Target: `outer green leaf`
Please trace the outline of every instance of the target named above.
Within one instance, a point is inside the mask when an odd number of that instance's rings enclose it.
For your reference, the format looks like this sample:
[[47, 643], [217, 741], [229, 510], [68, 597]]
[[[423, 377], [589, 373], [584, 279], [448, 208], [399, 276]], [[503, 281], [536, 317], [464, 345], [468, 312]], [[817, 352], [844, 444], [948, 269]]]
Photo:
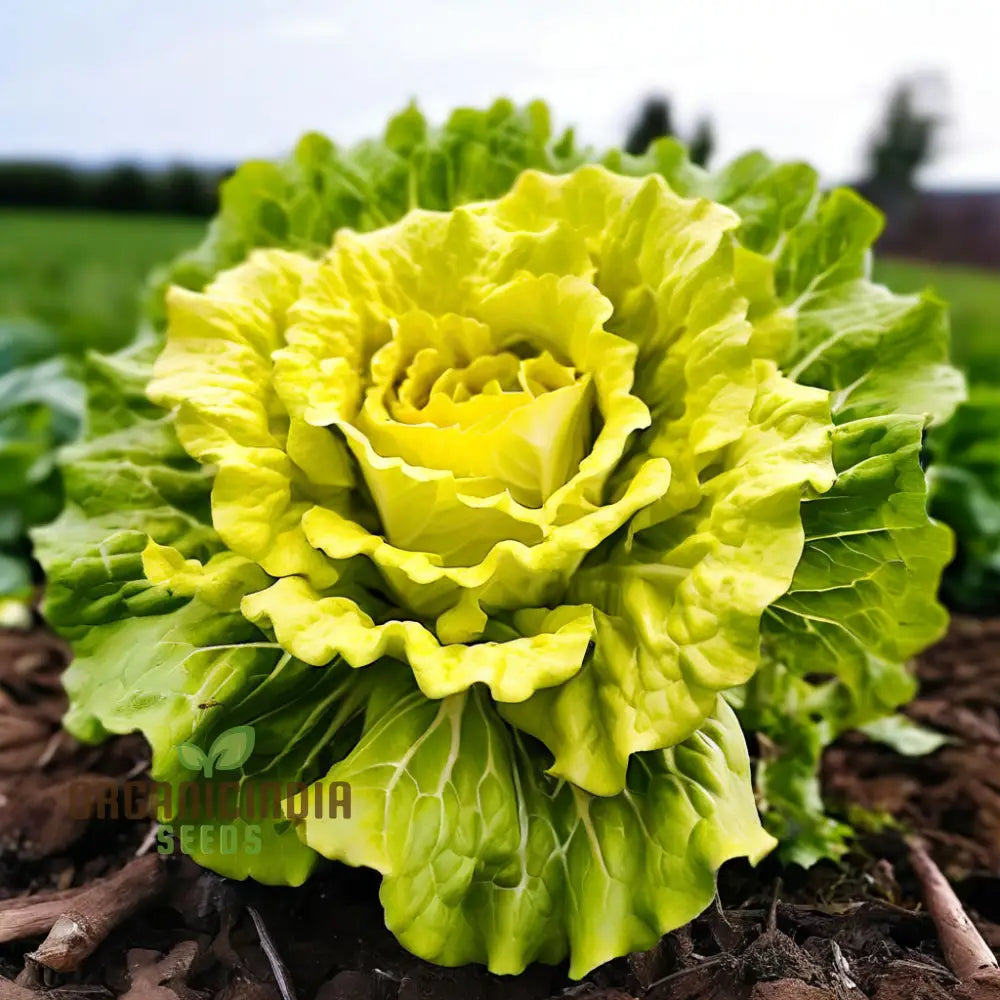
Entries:
[[[924, 426], [945, 421], [965, 394], [960, 374], [948, 366], [948, 326], [944, 305], [932, 296], [897, 296], [869, 281], [871, 245], [881, 228], [880, 214], [851, 191], [820, 192], [815, 171], [803, 164], [775, 164], [760, 153], [747, 154], [713, 175], [692, 166], [675, 140], [660, 140], [640, 159], [611, 153], [604, 162], [631, 175], [659, 170], [680, 193], [710, 197], [732, 207], [741, 217], [740, 243], [773, 262], [775, 288], [796, 328], [789, 343], [773, 342], [784, 372], [800, 382], [830, 390], [834, 420], [842, 426], [834, 439], [838, 481], [831, 493], [803, 505], [808, 540], [789, 595], [770, 609], [764, 623], [765, 663], [746, 691], [735, 695], [745, 727], [761, 730], [773, 749], [761, 759], [757, 777], [769, 826], [785, 844], [786, 856], [806, 864], [842, 851], [846, 828], [825, 817], [816, 773], [822, 748], [844, 730], [884, 717], [912, 696], [914, 686], [902, 662], [941, 635], [947, 618], [934, 597], [941, 571], [952, 553], [947, 532], [927, 518], [927, 486], [918, 461]], [[944, 509], [974, 511], [960, 523], [996, 524], [988, 495], [954, 470], [931, 471]], [[978, 586], [987, 562], [972, 558], [981, 575], [962, 592]], [[828, 572], [836, 584], [828, 590], [822, 582]], [[948, 426], [933, 433], [947, 441]]]
[[[265, 679], [289, 669], [287, 658], [238, 615], [227, 615], [196, 599], [173, 612], [135, 617], [94, 627], [75, 644], [76, 657], [64, 680], [74, 706], [65, 721], [68, 728], [82, 740], [96, 741], [114, 733], [142, 732], [153, 750], [152, 779], [171, 784], [176, 791], [183, 782], [202, 781], [199, 774], [209, 759], [179, 748], [183, 745], [210, 746], [220, 731], [243, 722], [237, 708]], [[265, 883], [300, 884], [313, 868], [315, 857], [273, 811], [255, 823], [262, 843], [259, 853], [220, 851], [213, 841], [203, 841], [210, 850], [195, 849], [192, 856], [220, 873], [235, 878], [253, 877]], [[314, 692], [302, 682], [273, 706], [276, 728], [261, 735], [263, 758], [247, 762], [247, 771], [266, 781], [270, 762], [315, 707], [295, 700]], [[174, 808], [160, 810], [160, 822], [212, 827], [235, 826], [238, 843], [246, 842], [245, 819], [226, 820], [224, 807], [216, 807], [211, 819], [181, 814]], [[205, 778], [217, 798], [224, 795], [244, 802], [248, 792], [244, 781], [224, 790], [233, 779], [224, 774]], [[116, 670], [101, 669], [112, 656]]]
[[686, 923], [709, 903], [715, 891], [714, 873], [723, 860], [744, 854], [759, 859], [772, 845], [758, 822], [749, 783], [749, 764], [737, 720], [723, 703], [695, 736], [670, 750], [634, 757], [625, 791], [611, 798], [592, 797], [574, 786], [545, 776], [545, 755], [535, 743], [512, 734], [478, 690], [435, 703], [408, 689], [406, 681], [393, 684], [394, 696], [377, 695], [371, 700], [358, 746], [320, 782], [347, 781], [351, 787], [351, 818], [307, 819], [303, 824], [305, 842], [325, 855], [383, 872], [381, 896], [388, 926], [409, 950], [446, 966], [484, 960], [496, 973], [518, 973], [532, 960], [555, 962], [569, 949], [574, 978], [612, 957], [652, 946], [666, 929]]
[[953, 554], [950, 533], [927, 516], [927, 481], [920, 463], [921, 439], [928, 422], [946, 420], [965, 392], [960, 375], [947, 366], [948, 330], [944, 305], [932, 297], [896, 296], [868, 281], [871, 242], [880, 229], [879, 213], [848, 191], [820, 196], [812, 171], [747, 160], [736, 164], [708, 185], [733, 186], [731, 203], [744, 215], [742, 238], [775, 261], [777, 290], [795, 320], [797, 334], [781, 364], [793, 379], [830, 390], [835, 423], [834, 461], [838, 476], [834, 489], [802, 506], [806, 545], [789, 592], [770, 607], [763, 624], [767, 666], [751, 682], [741, 717], [746, 727], [763, 731], [775, 748], [761, 763], [757, 777], [769, 826], [784, 841], [786, 856], [804, 863], [841, 851], [845, 830], [824, 817], [816, 774], [821, 748], [843, 731], [887, 716], [912, 696], [915, 686], [903, 663], [943, 634], [948, 618], [935, 598], [940, 573]]
[[[264, 774], [281, 751], [288, 751], [292, 776], [301, 777], [308, 752], [290, 734], [324, 725], [317, 717], [317, 686], [304, 678], [309, 669], [286, 655], [233, 609], [233, 572], [246, 588], [262, 585], [254, 574], [233, 565], [220, 544], [208, 522], [209, 477], [184, 454], [164, 413], [146, 402], [143, 389], [151, 373], [141, 345], [110, 359], [92, 359], [87, 368], [89, 404], [84, 436], [64, 454], [68, 502], [58, 521], [35, 532], [36, 548], [49, 576], [45, 613], [74, 643], [75, 658], [63, 678], [72, 705], [63, 723], [80, 739], [96, 743], [113, 733], [143, 732], [153, 751], [152, 777], [176, 786], [192, 780], [190, 765], [201, 771], [205, 752], [224, 729], [253, 724], [270, 713], [275, 726], [256, 742], [257, 759], [246, 762], [246, 771]], [[310, 872], [316, 860], [273, 809], [259, 824], [260, 851], [221, 851], [218, 828], [234, 825], [240, 845], [248, 842], [244, 819], [229, 823], [218, 808], [213, 820], [196, 820], [195, 858], [234, 879], [252, 876], [264, 882], [299, 884]], [[200, 575], [188, 567], [176, 587], [153, 582], [144, 574], [144, 555], [151, 539], [189, 559], [206, 561]], [[219, 791], [235, 808], [248, 795], [241, 781], [235, 790]], [[339, 680], [331, 671], [316, 679], [335, 687]], [[163, 809], [160, 821], [175, 823], [174, 810]], [[201, 842], [200, 826], [211, 828], [213, 839]], [[197, 760], [180, 746], [186, 743], [201, 751]], [[214, 779], [213, 787], [228, 786], [226, 777]], [[244, 705], [245, 716], [229, 711]]]
[[185, 556], [204, 559], [222, 548], [210, 524], [209, 497], [211, 478], [186, 456], [165, 413], [147, 402], [143, 390], [150, 374], [148, 347], [140, 345], [110, 358], [91, 358], [87, 366], [88, 407], [83, 437], [61, 453], [67, 501], [58, 520], [33, 532], [37, 553], [48, 574], [45, 611], [47, 619], [72, 639], [94, 625], [170, 610], [181, 604], [165, 587], [154, 585], [143, 575], [142, 554], [149, 538], [182, 551]]
[[920, 725], [905, 716], [895, 715], [878, 719], [861, 727], [861, 731], [871, 739], [889, 746], [897, 752], [905, 756], [923, 756], [934, 752], [951, 741], [948, 737], [929, 728]]

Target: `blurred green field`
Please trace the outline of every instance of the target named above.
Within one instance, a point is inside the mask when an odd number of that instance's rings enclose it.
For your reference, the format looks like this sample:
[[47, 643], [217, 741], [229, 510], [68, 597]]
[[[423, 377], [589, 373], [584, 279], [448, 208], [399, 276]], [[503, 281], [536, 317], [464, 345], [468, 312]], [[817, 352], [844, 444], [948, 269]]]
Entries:
[[127, 341], [136, 328], [142, 285], [150, 269], [199, 242], [205, 226], [200, 220], [168, 217], [11, 210], [0, 211], [0, 316], [31, 316], [53, 327], [69, 344], [112, 350]]
[[926, 263], [893, 259], [875, 261], [874, 277], [897, 292], [915, 292], [929, 287], [949, 303], [952, 329], [952, 354], [954, 361], [968, 372], [972, 381], [1000, 384], [1000, 273]]

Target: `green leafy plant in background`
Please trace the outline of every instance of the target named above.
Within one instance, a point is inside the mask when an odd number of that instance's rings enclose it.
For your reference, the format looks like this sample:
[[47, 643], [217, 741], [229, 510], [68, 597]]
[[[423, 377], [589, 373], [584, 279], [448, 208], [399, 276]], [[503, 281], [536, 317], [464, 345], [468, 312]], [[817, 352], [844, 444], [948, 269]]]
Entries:
[[0, 319], [0, 599], [28, 597], [33, 580], [27, 529], [56, 517], [62, 506], [62, 487], [55, 456], [57, 447], [76, 437], [84, 409], [84, 392], [73, 373], [73, 364], [61, 355], [62, 343], [51, 329], [29, 320]]
[[27, 529], [57, 516], [62, 506], [62, 484], [55, 462], [55, 450], [78, 434], [86, 396], [80, 382], [80, 356], [90, 349], [115, 350], [134, 336], [144, 277], [155, 262], [172, 257], [200, 233], [193, 224], [167, 219], [141, 219], [7, 210], [0, 212], [0, 603], [0, 622], [24, 624], [31, 620], [25, 602], [35, 577]]
[[959, 407], [951, 420], [930, 435], [929, 450], [934, 462], [930, 470], [932, 511], [953, 529], [957, 538], [957, 556], [945, 575], [943, 591], [949, 606], [973, 612], [985, 612], [995, 609], [1000, 598], [1000, 384], [981, 383], [971, 385], [968, 401]]
[[931, 431], [928, 441], [932, 514], [950, 526], [956, 534], [957, 552], [943, 579], [942, 595], [948, 607], [981, 614], [995, 609], [1000, 598], [1000, 354], [997, 337], [1000, 313], [1000, 276], [991, 272], [910, 262], [880, 261], [875, 271], [882, 281], [904, 288], [931, 285], [949, 302], [955, 332], [953, 353], [956, 363], [970, 378], [969, 400], [960, 405], [951, 421]]
[[545, 108], [498, 103], [486, 111], [461, 110], [436, 130], [412, 107], [391, 122], [382, 140], [344, 151], [313, 134], [283, 164], [248, 163], [223, 187], [221, 211], [204, 244], [161, 277], [144, 338], [118, 356], [89, 359], [86, 432], [64, 454], [67, 505], [58, 521], [34, 534], [48, 577], [46, 615], [75, 645], [67, 726], [84, 741], [139, 729], [151, 743], [155, 779], [184, 781], [178, 741], [205, 747], [233, 727], [252, 726], [257, 737], [242, 773], [256, 781], [351, 782], [351, 818], [269, 816], [260, 854], [198, 857], [227, 876], [297, 885], [323, 856], [379, 870], [387, 925], [416, 954], [447, 965], [480, 960], [503, 974], [568, 957], [575, 977], [686, 922], [712, 900], [716, 868], [731, 856], [762, 857], [775, 843], [758, 816], [743, 728], [763, 735], [757, 778], [764, 823], [804, 863], [842, 850], [846, 829], [825, 817], [815, 778], [820, 749], [845, 728], [874, 725], [882, 739], [907, 737], [891, 714], [914, 690], [904, 662], [945, 629], [935, 587], [952, 550], [948, 530], [928, 519], [920, 447], [927, 422], [946, 418], [964, 391], [948, 362], [945, 309], [934, 297], [897, 296], [867, 280], [879, 214], [848, 190], [822, 194], [812, 169], [751, 154], [712, 174], [690, 165], [680, 144], [664, 139], [639, 158], [578, 148], [570, 133], [553, 142]]

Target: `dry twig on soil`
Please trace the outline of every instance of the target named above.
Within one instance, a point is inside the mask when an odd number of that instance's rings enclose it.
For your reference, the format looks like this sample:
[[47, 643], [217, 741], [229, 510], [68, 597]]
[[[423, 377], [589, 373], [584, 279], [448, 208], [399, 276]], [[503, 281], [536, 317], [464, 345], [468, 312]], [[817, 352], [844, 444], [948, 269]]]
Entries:
[[961, 903], [943, 874], [917, 838], [910, 838], [907, 842], [911, 864], [920, 883], [927, 908], [936, 926], [943, 954], [949, 967], [959, 980], [964, 981], [986, 974], [1000, 975], [996, 958], [966, 913]]
[[37, 935], [48, 930], [48, 935], [36, 951], [27, 956], [34, 962], [58, 972], [69, 972], [78, 969], [116, 926], [159, 894], [166, 882], [163, 864], [159, 856], [148, 856], [134, 860], [114, 875], [85, 888], [56, 894], [46, 894], [45, 898], [11, 901], [13, 905], [0, 909], [0, 940], [13, 940]]
[[270, 965], [283, 1000], [295, 1000], [295, 992], [290, 975], [260, 914], [255, 907], [247, 904], [246, 908], [256, 929], [261, 946]]
[[32, 991], [26, 989], [6, 979], [0, 977], [0, 1000], [38, 1000], [38, 994]]
[[75, 901], [88, 892], [90, 887], [82, 886], [65, 890], [45, 892], [26, 897], [14, 897], [0, 902], [0, 943], [34, 937], [48, 932], [61, 914], [74, 907]]

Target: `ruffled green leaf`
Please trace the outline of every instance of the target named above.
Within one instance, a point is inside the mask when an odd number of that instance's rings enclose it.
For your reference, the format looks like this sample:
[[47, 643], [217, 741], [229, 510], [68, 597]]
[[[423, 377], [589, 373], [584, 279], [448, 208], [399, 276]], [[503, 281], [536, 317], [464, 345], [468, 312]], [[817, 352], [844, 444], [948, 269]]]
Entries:
[[767, 824], [782, 842], [785, 856], [805, 864], [842, 853], [847, 829], [825, 817], [817, 776], [821, 750], [841, 733], [888, 717], [916, 691], [905, 661], [944, 634], [948, 617], [936, 598], [937, 584], [953, 550], [949, 530], [929, 519], [927, 480], [919, 459], [925, 426], [948, 418], [965, 392], [960, 374], [948, 366], [948, 326], [944, 304], [929, 296], [897, 296], [869, 281], [870, 244], [881, 228], [878, 212], [848, 191], [820, 195], [813, 171], [748, 160], [730, 167], [731, 179], [715, 179], [714, 184], [734, 184], [733, 207], [745, 206], [742, 238], [774, 260], [777, 290], [795, 324], [796, 336], [781, 359], [783, 371], [799, 382], [829, 390], [834, 422], [833, 458], [838, 477], [831, 491], [802, 505], [805, 546], [791, 586], [768, 610], [763, 623], [765, 667], [751, 680], [740, 715], [745, 727], [761, 731], [773, 747], [759, 763], [757, 779]]
[[571, 976], [578, 977], [610, 958], [652, 946], [668, 928], [686, 923], [709, 903], [715, 892], [714, 873], [722, 862], [737, 855], [759, 859], [772, 845], [759, 824], [749, 784], [749, 764], [738, 722], [723, 702], [695, 736], [670, 750], [637, 756], [631, 764], [626, 790], [611, 798], [596, 797], [545, 775], [545, 752], [504, 725], [487, 697], [476, 691], [431, 702], [399, 681], [392, 697], [373, 696], [358, 746], [319, 783], [349, 782], [351, 790], [351, 818], [308, 818], [302, 822], [304, 841], [326, 856], [373, 868], [384, 874], [381, 895], [388, 926], [413, 953], [448, 966], [483, 960], [495, 973], [517, 974], [531, 961], [556, 962], [569, 951]]
[[[740, 215], [739, 242], [772, 264], [774, 287], [795, 330], [791, 339], [770, 336], [769, 343], [785, 374], [798, 382], [828, 390], [835, 424], [834, 452], [838, 478], [832, 491], [802, 505], [807, 540], [789, 595], [774, 604], [763, 620], [765, 661], [746, 691], [732, 695], [746, 728], [760, 730], [771, 746], [758, 764], [757, 781], [768, 826], [782, 840], [785, 856], [804, 864], [842, 853], [848, 829], [825, 816], [817, 775], [821, 750], [841, 732], [888, 717], [915, 692], [904, 661], [942, 635], [947, 619], [934, 594], [952, 550], [948, 532], [927, 517], [928, 487], [918, 457], [925, 426], [945, 423], [965, 394], [961, 374], [948, 365], [948, 326], [945, 305], [932, 296], [899, 296], [869, 281], [871, 245], [881, 229], [881, 215], [851, 191], [820, 192], [816, 173], [804, 164], [775, 164], [761, 153], [750, 153], [712, 175], [689, 164], [680, 144], [668, 139], [654, 143], [642, 158], [610, 154], [604, 162], [634, 176], [657, 170], [682, 195], [712, 197]], [[962, 500], [939, 502], [935, 510], [975, 509], [963, 523], [992, 524], [990, 494], [955, 469], [931, 467], [935, 492]], [[954, 422], [933, 430], [932, 439], [946, 440]]]
[[[614, 307], [611, 328], [637, 346], [636, 389], [652, 410], [651, 427], [635, 439], [629, 464], [618, 474], [623, 481], [651, 456], [669, 461], [672, 476], [661, 497], [631, 521], [628, 537], [589, 558], [570, 583], [569, 594], [602, 610], [594, 654], [576, 678], [502, 710], [510, 722], [544, 740], [556, 756], [553, 772], [604, 795], [621, 789], [629, 754], [679, 742], [696, 728], [717, 691], [743, 682], [759, 664], [760, 614], [787, 588], [801, 553], [800, 499], [811, 490], [824, 491], [831, 482], [827, 397], [788, 383], [755, 349], [755, 330], [774, 335], [782, 324], [768, 313], [769, 293], [764, 273], [753, 277], [737, 268], [736, 253], [721, 237], [740, 220], [707, 201], [683, 201], [651, 180], [636, 187], [609, 180], [606, 172], [586, 167], [561, 180], [528, 173], [497, 207], [504, 224], [542, 232], [563, 219], [585, 238], [597, 269], [596, 284]], [[756, 325], [749, 320], [751, 305], [758, 311]]]
[[[618, 954], [650, 946], [665, 932], [687, 922], [712, 900], [717, 867], [733, 856], [761, 857], [773, 844], [757, 820], [743, 738], [733, 715], [724, 707], [686, 744], [633, 760], [628, 789], [616, 798], [596, 798], [546, 775], [546, 753], [505, 725], [485, 695], [468, 693], [433, 702], [416, 690], [403, 667], [388, 661], [363, 674], [334, 667], [315, 669], [290, 658], [244, 622], [194, 598], [177, 611], [96, 626], [80, 644], [66, 683], [75, 703], [87, 702], [92, 715], [71, 714], [66, 724], [85, 740], [139, 729], [153, 748], [152, 777], [178, 790], [192, 781], [211, 790], [198, 795], [215, 805], [212, 817], [177, 815], [175, 806], [159, 814], [178, 842], [185, 824], [195, 831], [186, 840], [194, 859], [229, 877], [296, 885], [306, 878], [320, 855], [374, 867], [385, 874], [382, 895], [388, 927], [420, 957], [446, 965], [481, 960], [497, 973], [518, 973], [531, 961], [559, 962], [569, 953], [574, 977]], [[330, 803], [330, 782], [350, 783], [350, 815], [314, 814], [292, 823], [268, 807], [289, 782], [317, 781], [304, 801]], [[254, 751], [238, 773], [192, 774], [204, 761], [186, 758], [182, 746], [209, 748], [236, 726], [253, 727]], [[282, 806], [291, 819], [301, 815], [300, 792]], [[116, 657], [114, 672], [96, 661], [97, 651]], [[360, 737], [354, 724], [363, 710], [366, 716]]]
[[167, 414], [147, 401], [144, 390], [151, 373], [149, 345], [138, 345], [110, 358], [91, 357], [86, 368], [88, 403], [82, 439], [64, 449], [60, 458], [67, 499], [59, 519], [33, 532], [37, 556], [47, 573], [45, 613], [48, 620], [71, 639], [86, 632], [90, 626], [170, 610], [180, 603], [166, 587], [155, 585], [143, 575], [142, 556], [150, 538], [163, 545], [175, 547], [186, 558], [206, 559], [223, 548], [211, 525], [209, 503], [212, 477], [183, 452]]

